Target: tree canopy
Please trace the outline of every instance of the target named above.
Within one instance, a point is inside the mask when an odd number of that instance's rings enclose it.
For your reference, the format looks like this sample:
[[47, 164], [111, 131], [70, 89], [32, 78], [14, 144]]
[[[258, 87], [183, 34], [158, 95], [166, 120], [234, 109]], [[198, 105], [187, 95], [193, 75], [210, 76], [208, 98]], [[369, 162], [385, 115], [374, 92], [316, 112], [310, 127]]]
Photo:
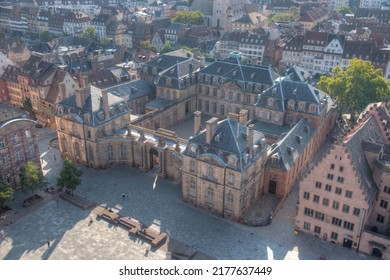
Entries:
[[72, 161], [67, 158], [63, 161], [63, 166], [61, 172], [60, 170], [60, 175], [57, 179], [57, 185], [63, 187], [64, 187], [69, 190], [71, 190], [73, 196], [73, 191], [80, 185], [81, 181], [82, 171], [78, 169], [77, 168], [72, 162]]
[[171, 45], [169, 40], [166, 40], [162, 49], [161, 52], [164, 53], [170, 52], [172, 49], [171, 50]]
[[340, 13], [343, 15], [347, 14], [352, 12], [351, 8], [347, 6], [342, 6], [337, 8], [336, 7], [335, 12]]
[[172, 23], [178, 23], [189, 24], [200, 25], [204, 24], [204, 18], [203, 14], [199, 11], [192, 11], [188, 10], [190, 11], [177, 11], [175, 17], [174, 16], [171, 20]]
[[0, 210], [5, 207], [5, 203], [12, 200], [13, 198], [14, 191], [12, 187], [8, 186], [2, 181], [0, 179]]
[[290, 7], [288, 11], [284, 13], [279, 14], [271, 13], [268, 18], [268, 20], [270, 24], [274, 22], [281, 21], [297, 21], [300, 17], [299, 10], [297, 7], [293, 6], [291, 7]]
[[25, 164], [25, 165], [21, 167], [19, 172], [20, 182], [22, 190], [26, 192], [31, 191], [33, 195], [35, 191], [44, 188], [47, 184], [46, 178], [43, 176], [40, 167], [37, 163], [29, 161]]
[[143, 41], [140, 43], [140, 47], [143, 49], [149, 50], [155, 52], [157, 52], [157, 48], [148, 41]]
[[91, 26], [89, 26], [89, 28], [88, 26], [82, 34], [82, 38], [83, 37], [93, 41], [98, 41], [99, 39], [98, 33], [96, 31], [95, 27]]
[[355, 58], [351, 60], [349, 66], [344, 70], [338, 66], [333, 69], [331, 76], [322, 76], [318, 84], [318, 88], [328, 93], [332, 96], [337, 98], [339, 106], [342, 112], [346, 112], [351, 113], [351, 118], [354, 120], [357, 115], [370, 103], [383, 101], [386, 96], [390, 94], [390, 84], [384, 78], [381, 69], [374, 69], [373, 65], [370, 62]]
[[40, 39], [46, 42], [50, 42], [51, 41], [55, 38], [57, 37], [52, 33], [48, 31], [43, 31], [39, 36]]

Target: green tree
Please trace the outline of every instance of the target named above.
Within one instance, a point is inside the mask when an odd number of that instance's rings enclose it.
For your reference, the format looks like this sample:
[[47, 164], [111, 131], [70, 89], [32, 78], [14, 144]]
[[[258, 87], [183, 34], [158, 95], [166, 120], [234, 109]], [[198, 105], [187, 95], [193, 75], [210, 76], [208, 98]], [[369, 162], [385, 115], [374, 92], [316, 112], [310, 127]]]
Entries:
[[19, 174], [22, 191], [26, 192], [31, 191], [33, 196], [35, 191], [44, 188], [47, 184], [46, 178], [43, 176], [39, 165], [33, 162], [29, 161], [25, 164], [25, 165], [20, 168]]
[[22, 105], [22, 109], [26, 111], [32, 116], [34, 116], [34, 115], [31, 99], [29, 97], [25, 97], [27, 98], [24, 98]]
[[4, 182], [0, 180], [0, 213], [2, 208], [5, 208], [5, 203], [12, 200], [13, 198], [14, 191], [12, 187], [7, 186]]
[[43, 31], [39, 36], [41, 40], [45, 42], [49, 42], [53, 40], [56, 36], [52, 33], [48, 31]]
[[60, 170], [60, 175], [57, 179], [57, 185], [63, 187], [72, 192], [72, 197], [73, 195], [73, 191], [80, 185], [81, 181], [82, 171], [78, 169], [77, 168], [72, 162], [72, 161], [67, 158], [66, 158], [63, 163], [63, 167], [61, 171]]
[[163, 47], [161, 51], [162, 53], [166, 53], [171, 51], [171, 45], [169, 40], [166, 40]]
[[82, 34], [82, 37], [86, 38], [92, 41], [97, 41], [99, 40], [98, 33], [96, 31], [95, 27], [91, 26], [89, 26], [89, 28], [88, 26]]
[[335, 12], [340, 13], [343, 15], [347, 14], [352, 12], [351, 8], [347, 6], [340, 6], [342, 7], [337, 7], [339, 8], [335, 9]]
[[299, 8], [298, 8], [294, 6], [290, 7], [288, 11], [284, 13], [279, 14], [271, 13], [268, 18], [269, 23], [272, 24], [273, 22], [282, 21], [297, 21], [299, 18], [300, 17], [299, 12]]
[[157, 48], [148, 41], [143, 41], [140, 43], [140, 47], [143, 49], [152, 50], [150, 51], [157, 52]]
[[322, 76], [318, 84], [318, 88], [328, 93], [337, 99], [341, 111], [351, 113], [351, 119], [355, 120], [356, 116], [370, 103], [383, 101], [386, 96], [390, 94], [390, 84], [384, 78], [381, 69], [374, 69], [373, 65], [368, 61], [357, 59], [356, 58], [351, 60], [349, 66], [344, 70], [338, 66], [333, 69], [331, 76]]
[[106, 36], [101, 39], [101, 43], [106, 44], [111, 43], [112, 39], [109, 37]]
[[175, 17], [174, 16], [171, 20], [172, 23], [178, 23], [189, 24], [200, 25], [204, 24], [204, 15], [199, 11], [192, 11], [188, 10], [190, 11], [177, 11]]

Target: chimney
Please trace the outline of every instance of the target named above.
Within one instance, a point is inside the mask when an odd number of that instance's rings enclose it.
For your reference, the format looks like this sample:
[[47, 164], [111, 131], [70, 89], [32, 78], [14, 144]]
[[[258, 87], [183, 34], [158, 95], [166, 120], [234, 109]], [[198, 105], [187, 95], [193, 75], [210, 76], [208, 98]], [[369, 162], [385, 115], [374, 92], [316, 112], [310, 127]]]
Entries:
[[88, 76], [81, 76], [80, 79], [80, 88], [87, 88], [89, 85], [89, 80]]
[[108, 95], [107, 90], [102, 90], [102, 98], [103, 108], [106, 118], [107, 120], [109, 116], [109, 112]]
[[206, 65], [206, 61], [205, 57], [199, 57], [200, 63], [200, 67], [204, 67]]
[[85, 104], [86, 99], [88, 95], [88, 91], [85, 89], [79, 89], [81, 90], [76, 90], [75, 94], [76, 98], [76, 104], [78, 108], [83, 108], [83, 107]]
[[197, 135], [200, 131], [201, 117], [201, 113], [200, 111], [196, 111], [195, 113], [194, 111], [194, 135]]
[[248, 110], [246, 109], [242, 109], [241, 111], [240, 109], [239, 116], [239, 123], [245, 126], [246, 126], [246, 124], [248, 121]]
[[249, 154], [249, 156], [251, 159], [253, 155], [253, 151], [254, 139], [253, 141], [254, 135], [254, 126], [255, 125], [251, 124], [247, 127], [247, 142]]
[[227, 118], [230, 119], [234, 120], [238, 122], [239, 121], [239, 117], [238, 114], [236, 114], [231, 112], [229, 113], [228, 114]]
[[214, 117], [212, 118], [206, 122], [206, 143], [209, 144], [210, 144], [213, 137], [215, 133], [217, 127], [218, 119], [219, 118]]

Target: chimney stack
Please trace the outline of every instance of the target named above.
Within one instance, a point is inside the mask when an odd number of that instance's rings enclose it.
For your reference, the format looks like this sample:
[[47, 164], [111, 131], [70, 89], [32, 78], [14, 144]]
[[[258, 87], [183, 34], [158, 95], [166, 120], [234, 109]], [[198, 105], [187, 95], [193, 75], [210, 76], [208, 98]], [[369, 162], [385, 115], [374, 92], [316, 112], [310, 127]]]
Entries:
[[206, 122], [206, 143], [209, 144], [210, 144], [215, 133], [217, 126], [218, 122], [218, 118], [214, 117], [212, 118]]
[[247, 127], [247, 142], [248, 146], [249, 156], [251, 158], [253, 157], [253, 153], [254, 137], [254, 126], [255, 125], [251, 124]]
[[194, 53], [194, 59], [198, 60], [199, 58], [199, 48], [195, 48], [193, 49]]
[[239, 123], [245, 126], [246, 126], [246, 125], [248, 121], [248, 110], [246, 109], [241, 109], [239, 113]]
[[239, 121], [239, 117], [238, 114], [236, 114], [231, 112], [229, 113], [228, 114], [227, 118], [229, 119], [236, 120], [238, 122]]
[[201, 113], [200, 111], [196, 111], [195, 113], [194, 111], [194, 136], [198, 134], [200, 132], [201, 118]]
[[109, 112], [108, 95], [107, 90], [102, 90], [102, 97], [103, 109], [107, 120], [109, 117]]
[[87, 88], [89, 85], [89, 80], [88, 76], [81, 76], [80, 79], [80, 87], [83, 88]]

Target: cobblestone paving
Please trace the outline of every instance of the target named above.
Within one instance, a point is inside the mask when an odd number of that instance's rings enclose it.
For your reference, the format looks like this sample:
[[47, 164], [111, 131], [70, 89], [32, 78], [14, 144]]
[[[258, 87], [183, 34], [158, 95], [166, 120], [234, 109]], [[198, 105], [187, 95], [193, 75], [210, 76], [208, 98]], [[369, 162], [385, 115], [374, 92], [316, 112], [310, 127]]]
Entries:
[[[294, 235], [294, 215], [296, 211], [297, 190], [293, 191], [272, 223], [265, 227], [248, 227], [209, 214], [182, 201], [180, 186], [172, 181], [157, 179], [153, 173], [142, 173], [127, 166], [119, 166], [104, 170], [95, 170], [81, 167], [83, 174], [81, 186], [77, 189], [77, 193], [99, 204], [113, 208], [123, 216], [130, 216], [147, 225], [151, 225], [168, 233], [175, 239], [197, 248], [210, 256], [220, 259], [354, 259], [369, 259], [369, 257], [304, 234]], [[7, 259], [164, 259], [166, 253], [162, 250], [153, 250], [146, 244], [137, 239], [131, 239], [123, 229], [110, 226], [107, 222], [94, 219], [91, 224], [90, 218], [95, 216], [88, 211], [81, 210], [64, 201], [55, 199], [15, 221], [12, 225], [0, 227], [0, 258]], [[58, 150], [46, 148], [49, 140], [56, 136], [48, 131], [41, 131], [40, 146], [44, 162], [43, 170], [50, 182], [54, 183], [61, 166]], [[14, 209], [18, 208], [25, 195], [17, 194], [16, 200], [9, 205]], [[48, 240], [52, 243], [48, 250], [46, 243]], [[123, 194], [127, 195], [125, 199], [121, 198]]]

